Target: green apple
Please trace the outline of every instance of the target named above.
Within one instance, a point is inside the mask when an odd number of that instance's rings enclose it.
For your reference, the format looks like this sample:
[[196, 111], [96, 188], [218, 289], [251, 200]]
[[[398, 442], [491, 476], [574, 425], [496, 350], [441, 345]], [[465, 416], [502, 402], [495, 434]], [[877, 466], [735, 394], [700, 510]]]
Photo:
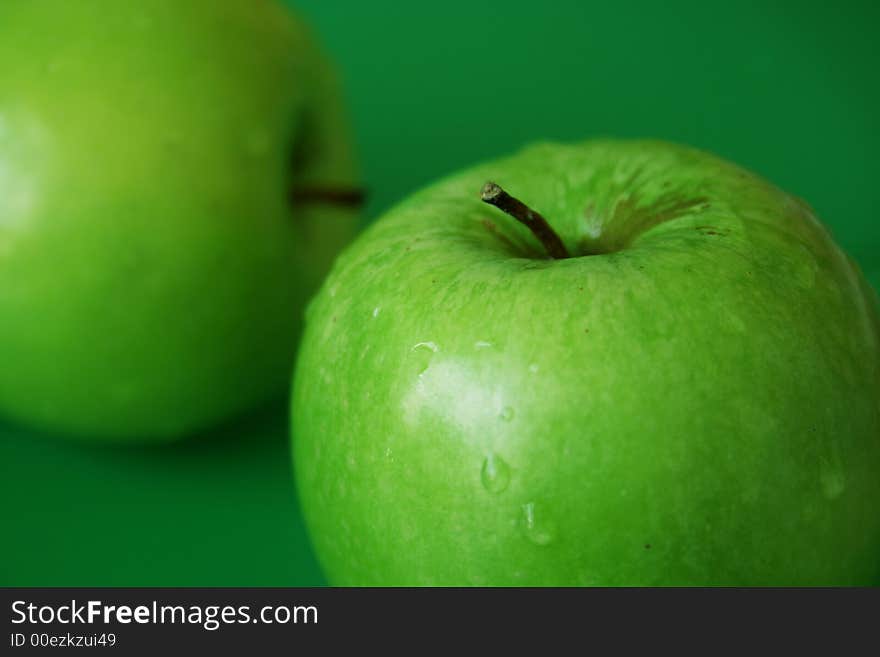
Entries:
[[346, 204], [356, 177], [334, 73], [302, 24], [270, 0], [139, 0], [127, 3], [116, 0], [2, 0], [0, 18], [0, 417], [51, 429], [106, 440], [169, 438], [192, 432], [277, 395], [286, 394], [303, 305], [323, 277], [338, 249], [353, 235], [357, 215]]
[[[304, 512], [316, 550], [332, 583], [347, 585], [844, 585], [875, 583], [880, 572], [880, 330], [876, 295], [805, 204], [755, 175], [704, 152], [657, 141], [598, 141], [572, 145], [543, 144], [447, 178], [400, 203], [345, 251], [309, 308], [294, 384], [292, 415], [295, 469]], [[485, 181], [484, 198], [533, 225], [542, 215], [565, 249], [556, 259], [520, 222], [480, 200]]]

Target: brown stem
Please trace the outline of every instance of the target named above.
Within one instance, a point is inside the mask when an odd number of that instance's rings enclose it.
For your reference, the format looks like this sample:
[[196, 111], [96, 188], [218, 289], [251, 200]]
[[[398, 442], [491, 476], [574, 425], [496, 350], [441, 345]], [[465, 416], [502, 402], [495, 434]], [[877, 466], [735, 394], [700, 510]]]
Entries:
[[357, 208], [364, 204], [366, 196], [365, 190], [357, 187], [333, 186], [312, 186], [295, 186], [290, 193], [290, 199], [297, 204], [322, 203]]
[[542, 215], [528, 207], [526, 204], [511, 196], [498, 185], [492, 182], [488, 182], [481, 188], [481, 201], [494, 206], [526, 225], [542, 244], [549, 255], [555, 259], [562, 259], [571, 257], [561, 239]]

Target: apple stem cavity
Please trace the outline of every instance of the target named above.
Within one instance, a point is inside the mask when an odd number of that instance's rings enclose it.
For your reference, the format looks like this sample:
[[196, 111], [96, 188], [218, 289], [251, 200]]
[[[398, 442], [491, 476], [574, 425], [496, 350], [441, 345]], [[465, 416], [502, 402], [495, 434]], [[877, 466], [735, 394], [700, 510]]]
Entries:
[[290, 191], [290, 199], [295, 204], [321, 203], [354, 208], [359, 208], [365, 203], [366, 193], [364, 189], [358, 187], [334, 186], [297, 186]]
[[482, 187], [480, 195], [482, 201], [496, 207], [528, 227], [535, 236], [541, 243], [550, 257], [556, 259], [563, 259], [571, 257], [561, 239], [543, 216], [519, 200], [511, 196], [502, 188], [494, 182], [488, 182]]

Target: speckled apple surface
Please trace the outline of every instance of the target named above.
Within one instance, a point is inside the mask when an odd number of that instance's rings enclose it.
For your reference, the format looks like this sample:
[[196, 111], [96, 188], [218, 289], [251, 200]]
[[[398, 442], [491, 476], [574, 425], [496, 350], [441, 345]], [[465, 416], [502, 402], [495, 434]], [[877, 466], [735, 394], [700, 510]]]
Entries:
[[[309, 532], [331, 583], [346, 585], [851, 585], [876, 583], [880, 564], [880, 330], [876, 295], [805, 204], [752, 174], [704, 152], [659, 142], [597, 141], [571, 145], [545, 143], [444, 179], [397, 205], [345, 252], [309, 309], [293, 392], [292, 431], [297, 484]], [[524, 226], [479, 201], [479, 189], [491, 179], [547, 217], [575, 258], [548, 260]]]
[[277, 3], [248, 1], [32, 2], [13, 0], [0, 4], [0, 365], [0, 417], [29, 427], [98, 440], [171, 438], [201, 429], [283, 393], [288, 383], [304, 300], [314, 291], [338, 249], [354, 233], [355, 215], [323, 203], [290, 205], [290, 186], [352, 184], [355, 172], [333, 73], [302, 24]]

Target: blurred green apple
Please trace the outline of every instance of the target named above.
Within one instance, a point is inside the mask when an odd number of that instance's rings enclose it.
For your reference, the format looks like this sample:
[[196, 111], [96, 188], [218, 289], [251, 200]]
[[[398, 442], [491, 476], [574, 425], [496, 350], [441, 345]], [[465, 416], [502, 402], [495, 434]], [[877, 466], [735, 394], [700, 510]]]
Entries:
[[301, 22], [270, 0], [76, 0], [4, 0], [0, 5], [0, 416], [52, 430], [107, 440], [169, 438], [192, 432], [282, 393], [289, 379], [302, 307], [338, 250], [355, 231], [355, 166], [333, 71]]
[[[547, 144], [459, 173], [407, 199], [369, 229], [342, 255], [309, 310], [295, 378], [292, 414], [295, 468], [302, 506], [316, 550], [332, 582], [343, 585], [837, 585], [876, 583], [880, 570], [880, 326], [876, 295], [805, 204], [745, 170], [698, 150], [657, 142], [599, 141], [573, 145]], [[489, 184], [482, 199], [513, 213], [540, 232], [539, 211], [562, 242], [541, 239], [479, 197], [484, 182], [494, 180], [524, 206]]]

